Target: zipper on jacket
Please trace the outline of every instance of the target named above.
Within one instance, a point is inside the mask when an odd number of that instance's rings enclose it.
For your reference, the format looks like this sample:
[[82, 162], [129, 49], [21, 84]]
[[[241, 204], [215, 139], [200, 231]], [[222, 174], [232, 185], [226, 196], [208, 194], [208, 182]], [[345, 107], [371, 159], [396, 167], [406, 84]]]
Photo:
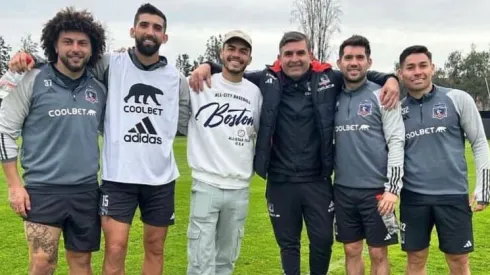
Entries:
[[419, 104], [420, 110], [420, 122], [423, 123], [423, 110], [422, 106], [423, 108], [423, 103], [421, 103]]
[[348, 104], [348, 119], [352, 118], [351, 117], [350, 113], [351, 109], [351, 105], [352, 95], [350, 94], [348, 94], [349, 99]]
[[84, 81], [82, 81], [79, 85], [72, 90], [72, 95], [73, 101], [76, 101], [76, 96], [80, 91], [83, 88], [81, 87], [85, 87], [86, 82]]
[[423, 97], [417, 100], [418, 99], [415, 99], [416, 101], [419, 105], [420, 121], [420, 123], [423, 123], [424, 122], [423, 117], [423, 104], [425, 100], [424, 95]]

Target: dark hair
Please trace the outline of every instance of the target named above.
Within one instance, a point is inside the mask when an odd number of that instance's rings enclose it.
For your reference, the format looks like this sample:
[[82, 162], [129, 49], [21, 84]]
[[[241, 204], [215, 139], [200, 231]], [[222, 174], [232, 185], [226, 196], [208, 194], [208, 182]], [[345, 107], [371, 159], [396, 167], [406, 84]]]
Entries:
[[280, 51], [282, 47], [291, 42], [295, 42], [306, 41], [306, 43], [308, 51], [311, 51], [311, 45], [310, 41], [306, 35], [300, 32], [294, 31], [290, 31], [292, 32], [287, 32], [285, 33], [280, 41], [279, 45], [279, 49]]
[[224, 43], [223, 44], [223, 49], [225, 45], [229, 45], [234, 42], [236, 42], [238, 41], [243, 43], [249, 50], [249, 55], [251, 55], [252, 51], [252, 47], [248, 42], [241, 38], [237, 37], [234, 37], [228, 40]]
[[344, 48], [348, 46], [353, 46], [364, 47], [365, 49], [365, 53], [367, 57], [370, 57], [371, 51], [370, 47], [370, 43], [368, 39], [362, 36], [358, 35], [353, 35], [342, 43], [339, 50], [339, 57], [342, 57], [344, 53]]
[[98, 60], [102, 57], [106, 47], [106, 41], [105, 31], [103, 27], [100, 23], [95, 21], [91, 13], [85, 10], [81, 11], [77, 11], [72, 7], [68, 7], [58, 12], [55, 17], [48, 21], [45, 25], [42, 31], [41, 42], [41, 46], [49, 62], [56, 62], [58, 58], [55, 48], [55, 45], [59, 37], [60, 32], [64, 31], [68, 32], [71, 31], [84, 33], [89, 37], [92, 50], [92, 54], [87, 64], [89, 66], [94, 66]]
[[425, 54], [428, 58], [431, 63], [432, 61], [432, 55], [431, 53], [426, 46], [420, 45], [414, 45], [402, 50], [404, 51], [400, 54], [399, 61], [400, 66], [402, 66], [408, 56], [412, 54]]
[[138, 22], [140, 14], [147, 14], [156, 15], [162, 18], [163, 20], [163, 30], [165, 33], [167, 26], [167, 19], [163, 12], [151, 4], [147, 3], [140, 6], [137, 11], [134, 18], [134, 26], [136, 26]]

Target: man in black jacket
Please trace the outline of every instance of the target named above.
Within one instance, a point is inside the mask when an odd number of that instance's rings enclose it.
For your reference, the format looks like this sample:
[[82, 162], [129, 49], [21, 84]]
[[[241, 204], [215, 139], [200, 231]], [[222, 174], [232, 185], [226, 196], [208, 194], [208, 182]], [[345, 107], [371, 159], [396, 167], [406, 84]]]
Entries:
[[[262, 71], [247, 73], [243, 76], [258, 86], [263, 94], [263, 102], [257, 139], [254, 166], [256, 173], [267, 181], [266, 196], [270, 218], [277, 242], [281, 250], [282, 267], [286, 275], [300, 275], [300, 241], [302, 226], [304, 218], [310, 243], [310, 275], [325, 275], [328, 271], [333, 241], [333, 222], [334, 210], [331, 179], [334, 153], [333, 141], [336, 98], [343, 85], [343, 77], [341, 72], [333, 70], [329, 64], [322, 64], [313, 60], [310, 43], [304, 34], [297, 32], [288, 32], [282, 38], [279, 47], [280, 53], [276, 62]], [[396, 77], [369, 71], [368, 79], [383, 86], [382, 104], [388, 107], [395, 106], [399, 96], [399, 85]], [[221, 67], [211, 63], [202, 65], [192, 73], [190, 81], [191, 87], [196, 91], [201, 89], [204, 79], [209, 83], [209, 74], [219, 72]]]

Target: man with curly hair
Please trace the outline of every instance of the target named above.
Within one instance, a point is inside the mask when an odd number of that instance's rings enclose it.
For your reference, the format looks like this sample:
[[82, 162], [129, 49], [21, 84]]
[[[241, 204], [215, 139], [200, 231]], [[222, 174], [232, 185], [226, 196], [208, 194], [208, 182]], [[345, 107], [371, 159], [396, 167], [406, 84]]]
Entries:
[[[136, 209], [139, 207], [144, 228], [143, 241], [145, 252], [142, 270], [142, 274], [161, 274], [163, 270], [163, 250], [168, 228], [175, 221], [174, 206], [175, 182], [179, 175], [173, 151], [173, 141], [177, 131], [184, 133], [190, 116], [189, 89], [187, 81], [184, 76], [159, 53], [160, 46], [167, 42], [167, 20], [162, 11], [150, 4], [143, 4], [138, 8], [130, 32], [131, 37], [135, 39], [135, 47], [121, 53], [105, 53], [93, 69], [95, 77], [104, 82], [108, 90], [107, 110], [104, 125], [104, 141], [102, 161], [100, 212], [105, 241], [103, 275], [113, 275], [124, 274], [124, 267], [127, 250], [129, 232]], [[12, 58], [9, 68], [15, 71], [22, 71], [30, 66], [26, 65], [27, 54], [20, 53]]]
[[[49, 63], [37, 66], [25, 74], [15, 91], [5, 97], [0, 112], [0, 157], [8, 186], [9, 200], [12, 209], [24, 219], [25, 233], [30, 253], [29, 274], [36, 275], [53, 274], [57, 263], [59, 237], [63, 233], [66, 256], [70, 274], [92, 274], [91, 265], [91, 253], [99, 250], [101, 234], [98, 206], [99, 194], [97, 179], [99, 153], [98, 140], [99, 127], [103, 118], [106, 99], [106, 88], [86, 69], [99, 61], [105, 49], [105, 33], [101, 24], [95, 21], [89, 12], [65, 8], [47, 23], [42, 31], [41, 43]], [[20, 159], [23, 170], [23, 185], [17, 169], [18, 146], [15, 141], [22, 136]]]

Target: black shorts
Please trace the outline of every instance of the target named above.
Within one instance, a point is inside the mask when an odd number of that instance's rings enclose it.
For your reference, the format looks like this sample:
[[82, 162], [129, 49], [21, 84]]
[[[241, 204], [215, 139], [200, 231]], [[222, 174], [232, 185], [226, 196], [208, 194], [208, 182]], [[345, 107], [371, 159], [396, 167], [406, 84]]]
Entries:
[[100, 201], [100, 216], [108, 216], [120, 222], [124, 223], [131, 224], [137, 207], [139, 206], [141, 214], [141, 221], [146, 224], [157, 227], [166, 227], [174, 224], [175, 215], [174, 210], [175, 181], [164, 185], [154, 186], [138, 184], [130, 184], [107, 181], [103, 181], [100, 189], [102, 194]]
[[400, 220], [401, 242], [402, 250], [408, 252], [414, 252], [422, 250], [430, 246], [430, 242], [432, 230], [435, 225], [437, 231], [439, 243], [439, 249], [446, 254], [464, 254], [472, 252], [474, 249], [473, 245], [472, 212], [468, 200], [468, 196], [463, 196], [466, 198], [449, 204], [432, 204], [428, 205], [418, 204], [413, 204], [413, 200], [408, 199], [402, 194], [400, 208]]
[[101, 230], [100, 218], [98, 214], [99, 190], [95, 190], [81, 193], [72, 193], [50, 194], [31, 192], [27, 189], [30, 199], [31, 205], [31, 209], [24, 220], [35, 223], [61, 228], [63, 235], [65, 249], [70, 251], [79, 252], [93, 252], [100, 250]]
[[334, 184], [335, 223], [335, 230], [336, 240], [344, 244], [356, 242], [365, 239], [368, 246], [375, 247], [383, 247], [398, 243], [398, 233], [390, 234], [388, 231], [377, 208], [377, 203], [376, 196], [384, 193], [384, 189], [357, 189], [340, 186]]

